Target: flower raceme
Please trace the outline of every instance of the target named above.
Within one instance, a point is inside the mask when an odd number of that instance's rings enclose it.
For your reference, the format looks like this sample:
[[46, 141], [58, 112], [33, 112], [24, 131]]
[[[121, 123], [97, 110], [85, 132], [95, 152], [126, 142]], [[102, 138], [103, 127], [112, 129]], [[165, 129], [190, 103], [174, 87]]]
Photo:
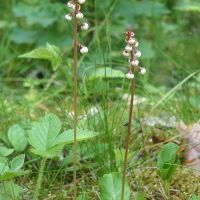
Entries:
[[125, 38], [126, 44], [124, 51], [123, 50], [123, 54], [122, 52], [123, 56], [129, 58], [129, 61], [131, 65], [130, 69], [127, 75], [125, 76], [129, 79], [134, 79], [134, 71], [137, 70], [138, 70], [141, 75], [144, 75], [146, 73], [146, 69], [139, 66], [139, 62], [138, 58], [140, 58], [142, 54], [141, 53], [137, 48], [139, 45], [139, 44], [135, 37], [135, 33], [131, 31], [129, 31], [125, 33], [126, 35], [126, 40]]
[[[89, 29], [89, 25], [88, 23], [83, 21], [84, 17], [84, 15], [81, 11], [81, 4], [84, 4], [85, 2], [85, 0], [78, 0], [78, 4], [76, 9], [76, 4], [75, 0], [72, 0], [67, 3], [67, 7], [71, 10], [71, 12], [65, 15], [65, 19], [68, 21], [72, 21], [73, 17], [75, 17], [78, 21], [78, 25], [80, 25], [81, 30], [85, 30], [84, 31]], [[80, 49], [80, 53], [83, 54], [89, 53], [88, 52], [88, 48], [85, 46], [81, 44], [79, 44]]]

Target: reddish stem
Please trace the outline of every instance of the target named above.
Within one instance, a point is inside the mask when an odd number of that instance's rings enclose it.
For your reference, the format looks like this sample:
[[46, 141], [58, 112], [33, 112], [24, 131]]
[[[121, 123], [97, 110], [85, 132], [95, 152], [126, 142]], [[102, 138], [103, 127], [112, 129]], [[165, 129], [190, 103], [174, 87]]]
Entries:
[[77, 189], [76, 185], [77, 179], [76, 175], [77, 165], [77, 108], [78, 104], [77, 95], [77, 43], [78, 45], [77, 38], [77, 21], [76, 14], [78, 11], [78, 0], [76, 0], [74, 1], [75, 5], [75, 9], [74, 22], [74, 101], [73, 105], [74, 113], [74, 151], [73, 168], [73, 180], [74, 190], [73, 199], [76, 200], [77, 194]]
[[[133, 112], [134, 105], [133, 107], [134, 97], [134, 79], [132, 79], [131, 82], [131, 95], [130, 106], [129, 113], [128, 130], [126, 139], [125, 150], [125, 156], [123, 168], [122, 185], [122, 187], [121, 200], [124, 200], [124, 196], [125, 182], [125, 178], [127, 165], [128, 157], [129, 146], [131, 133], [131, 128]], [[134, 75], [134, 68], [132, 65], [130, 68], [130, 70]], [[133, 57], [134, 52], [132, 50], [131, 54], [131, 57]]]

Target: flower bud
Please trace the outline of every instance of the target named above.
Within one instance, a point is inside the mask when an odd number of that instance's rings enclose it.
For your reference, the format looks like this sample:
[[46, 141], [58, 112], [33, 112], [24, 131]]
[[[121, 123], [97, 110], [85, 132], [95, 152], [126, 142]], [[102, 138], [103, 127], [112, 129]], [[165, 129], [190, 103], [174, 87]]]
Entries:
[[134, 79], [134, 74], [131, 72], [130, 72], [126, 74], [126, 77], [129, 79]]
[[122, 51], [124, 52], [122, 53], [124, 57], [129, 57], [130, 55], [130, 53], [126, 51]]
[[135, 54], [135, 57], [141, 57], [141, 53], [138, 49]]
[[138, 66], [139, 65], [139, 61], [135, 59], [132, 59], [130, 62], [132, 66]]
[[67, 21], [71, 21], [72, 19], [72, 15], [71, 14], [67, 14], [66, 13], [65, 18]]
[[127, 52], [131, 52], [132, 51], [132, 47], [128, 45], [125, 47], [125, 51]]
[[140, 44], [136, 41], [134, 44], [135, 47], [138, 47], [139, 45]]
[[75, 6], [70, 0], [67, 4], [68, 9], [69, 8], [73, 8]]
[[81, 29], [84, 30], [88, 30], [89, 26], [88, 23], [84, 23], [81, 25]]
[[130, 45], [134, 45], [136, 41], [134, 38], [131, 38], [126, 42]]
[[83, 54], [84, 54], [88, 53], [88, 48], [86, 46], [82, 46], [80, 50], [80, 53]]
[[140, 68], [140, 74], [143, 75], [146, 73], [146, 69], [144, 68]]
[[83, 13], [79, 12], [76, 14], [76, 18], [78, 19], [82, 19], [84, 17]]
[[79, 0], [77, 1], [81, 4], [85, 3], [85, 0]]

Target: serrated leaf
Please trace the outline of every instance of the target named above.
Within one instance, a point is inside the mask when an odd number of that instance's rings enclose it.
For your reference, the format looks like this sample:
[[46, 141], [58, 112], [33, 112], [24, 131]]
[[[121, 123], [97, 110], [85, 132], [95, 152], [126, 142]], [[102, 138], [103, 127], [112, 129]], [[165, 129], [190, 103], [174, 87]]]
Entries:
[[[66, 144], [72, 144], [74, 141], [74, 131], [75, 130], [71, 129], [69, 130], [68, 130], [59, 135], [60, 136], [56, 139], [55, 144], [58, 144], [62, 142]], [[91, 131], [83, 129], [77, 129], [77, 142], [79, 142], [91, 139], [99, 135], [97, 134], [99, 133]]]
[[23, 58], [28, 58], [39, 59], [43, 59], [47, 60], [51, 62], [52, 68], [54, 71], [58, 68], [62, 61], [61, 53], [59, 48], [53, 45], [47, 43], [46, 47], [44, 48], [38, 48], [30, 52], [23, 54], [18, 57]]
[[90, 79], [105, 78], [124, 78], [125, 76], [125, 75], [122, 71], [118, 70], [114, 70], [114, 69], [107, 67], [105, 68], [101, 67], [103, 68], [99, 68], [91, 70], [88, 74], [87, 80], [88, 79], [92, 80]]
[[176, 164], [176, 153], [178, 149], [178, 145], [177, 145], [174, 143], [169, 143], [165, 145], [161, 148], [161, 149], [158, 155], [157, 163], [158, 173], [162, 178], [165, 181], [170, 179], [174, 172], [176, 167], [175, 162]]
[[14, 149], [12, 149], [2, 146], [0, 146], [0, 156], [5, 156], [5, 157], [13, 153]]
[[60, 147], [58, 142], [56, 143], [57, 138], [61, 129], [61, 124], [60, 120], [56, 115], [52, 114], [47, 114], [42, 118], [41, 118], [39, 122], [34, 122], [31, 130], [29, 134], [29, 142], [32, 146], [33, 147], [32, 151], [36, 154], [40, 155], [44, 157], [53, 157], [62, 150], [62, 146], [61, 145]]
[[24, 163], [25, 158], [25, 154], [20, 154], [22, 155], [19, 155], [14, 158], [13, 159], [11, 162], [11, 170], [13, 171], [17, 171], [21, 169]]
[[24, 129], [22, 129], [20, 125], [16, 124], [16, 125], [11, 126], [8, 131], [8, 138], [10, 142], [16, 151], [20, 152], [24, 151], [25, 147], [26, 149], [27, 143], [27, 138], [26, 138]]
[[[105, 174], [101, 180], [100, 183], [100, 196], [101, 200], [121, 200], [122, 182], [122, 177], [121, 173], [113, 173], [109, 174]], [[130, 196], [130, 189], [126, 180], [125, 185], [124, 200], [129, 200]]]

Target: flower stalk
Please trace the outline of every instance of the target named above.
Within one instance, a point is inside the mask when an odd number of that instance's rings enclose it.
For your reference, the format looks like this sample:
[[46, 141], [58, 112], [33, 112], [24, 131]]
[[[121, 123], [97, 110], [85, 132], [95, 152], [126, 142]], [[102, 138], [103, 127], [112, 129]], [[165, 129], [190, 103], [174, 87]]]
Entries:
[[126, 171], [128, 159], [128, 154], [130, 141], [131, 131], [131, 127], [133, 115], [134, 103], [134, 74], [137, 69], [141, 75], [142, 73], [142, 75], [146, 72], [145, 68], [140, 67], [139, 64], [138, 58], [141, 56], [141, 52], [140, 51], [135, 48], [137, 48], [139, 44], [137, 40], [136, 40], [134, 36], [135, 36], [134, 32], [130, 31], [129, 31], [125, 33], [126, 37], [125, 39], [126, 43], [126, 46], [122, 54], [124, 55], [124, 57], [129, 57], [130, 67], [129, 71], [126, 76], [129, 79], [131, 79], [131, 96], [129, 108], [129, 112], [128, 127], [127, 135], [125, 145], [125, 156], [123, 166], [122, 183], [122, 187], [121, 200], [124, 200], [124, 196], [125, 182]]
[[67, 21], [71, 21], [74, 17], [74, 25], [73, 29], [74, 33], [74, 44], [73, 42], [74, 50], [74, 91], [73, 98], [74, 126], [74, 147], [73, 166], [73, 199], [76, 200], [77, 194], [77, 185], [76, 187], [77, 179], [77, 122], [78, 116], [77, 118], [78, 104], [78, 90], [77, 71], [77, 66], [78, 48], [80, 48], [80, 54], [84, 54], [88, 53], [88, 48], [78, 42], [78, 36], [77, 38], [78, 30], [78, 26], [80, 25], [81, 30], [88, 30], [89, 26], [87, 22], [82, 22], [82, 21], [84, 17], [83, 13], [81, 11], [81, 4], [85, 3], [85, 0], [72, 0], [67, 3], [67, 7], [72, 11], [70, 13], [65, 15], [66, 22]]

